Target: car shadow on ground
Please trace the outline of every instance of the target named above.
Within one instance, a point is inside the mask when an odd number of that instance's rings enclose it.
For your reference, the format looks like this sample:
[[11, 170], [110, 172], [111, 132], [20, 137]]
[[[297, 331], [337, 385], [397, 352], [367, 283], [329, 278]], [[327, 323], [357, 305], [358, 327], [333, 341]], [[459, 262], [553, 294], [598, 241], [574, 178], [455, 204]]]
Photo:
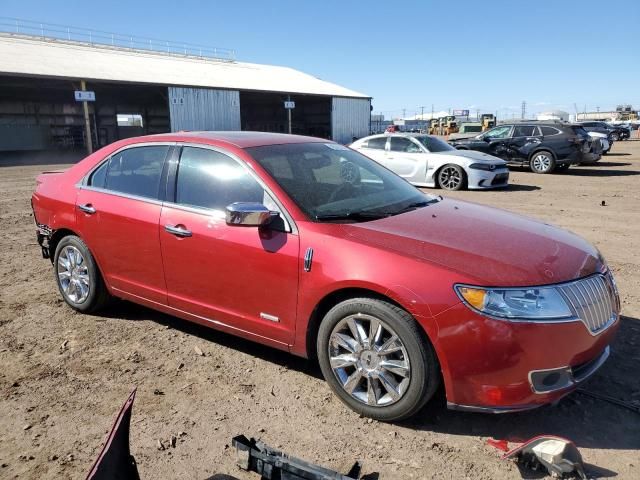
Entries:
[[[602, 368], [590, 379], [581, 386], [581, 390], [572, 393], [553, 406], [545, 406], [532, 411], [498, 415], [447, 410], [442, 388], [430, 403], [413, 418], [399, 423], [408, 428], [463, 436], [490, 437], [516, 442], [521, 442], [537, 435], [546, 434], [562, 436], [571, 440], [580, 448], [640, 450], [640, 412], [589, 395], [588, 393], [600, 394], [620, 400], [632, 408], [640, 409], [640, 354], [637, 347], [640, 343], [640, 319], [623, 316], [620, 321], [620, 328], [612, 346], [611, 356]], [[130, 321], [149, 320], [217, 344], [237, 350], [262, 360], [322, 379], [322, 374], [316, 361], [299, 358], [291, 354], [124, 301], [117, 301], [113, 306], [101, 313], [101, 317]], [[589, 470], [602, 476], [609, 476], [605, 470]]]
[[123, 300], [115, 300], [113, 304], [99, 313], [97, 318], [105, 318], [132, 321], [150, 320], [154, 322], [196, 337], [251, 355], [266, 361], [298, 371], [319, 379], [323, 378], [319, 367], [317, 363], [274, 348], [251, 341], [192, 322], [160, 312]]
[[615, 156], [627, 156], [632, 155], [629, 153], [608, 153], [607, 155], [608, 157]]
[[631, 176], [640, 175], [640, 171], [628, 170], [614, 170], [604, 169], [601, 167], [614, 166], [598, 162], [596, 165], [590, 165], [574, 166], [561, 174], [574, 176], [597, 177]]
[[579, 165], [581, 167], [615, 167], [630, 166], [633, 164], [626, 162], [597, 161], [599, 162], [591, 163], [587, 163]]

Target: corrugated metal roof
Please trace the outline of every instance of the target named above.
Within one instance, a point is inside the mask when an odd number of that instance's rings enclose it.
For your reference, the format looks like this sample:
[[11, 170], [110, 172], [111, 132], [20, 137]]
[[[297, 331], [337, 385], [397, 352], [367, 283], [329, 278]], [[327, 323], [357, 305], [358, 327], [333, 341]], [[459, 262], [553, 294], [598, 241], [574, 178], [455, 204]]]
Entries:
[[125, 49], [56, 40], [43, 40], [4, 33], [0, 35], [0, 74], [30, 75], [91, 80], [140, 83], [167, 85], [281, 92], [364, 98], [371, 98], [366, 95], [317, 78], [291, 68], [251, 63], [220, 61], [160, 54], [153, 52], [147, 53]]

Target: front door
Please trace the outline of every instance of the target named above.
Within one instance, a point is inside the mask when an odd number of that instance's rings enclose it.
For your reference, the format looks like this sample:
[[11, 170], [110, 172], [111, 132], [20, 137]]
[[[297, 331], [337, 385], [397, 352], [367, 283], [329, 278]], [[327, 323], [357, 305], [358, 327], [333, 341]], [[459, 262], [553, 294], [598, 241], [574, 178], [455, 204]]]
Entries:
[[270, 210], [279, 210], [268, 193], [241, 162], [222, 152], [209, 148], [184, 146], [181, 153], [176, 175], [174, 202], [165, 202], [160, 219], [160, 240], [170, 306], [195, 315], [219, 327], [236, 333], [262, 337], [284, 344], [292, 343], [295, 327], [298, 283], [299, 247], [298, 235], [291, 233], [287, 221], [280, 220], [271, 228], [228, 226], [225, 221], [225, 206], [235, 202], [264, 203]]
[[427, 155], [420, 146], [408, 137], [392, 136], [390, 139], [387, 167], [400, 176], [411, 182], [425, 182], [426, 177]]
[[166, 304], [166, 288], [163, 271], [159, 237], [159, 223], [161, 208], [161, 178], [166, 157], [172, 147], [168, 145], [130, 147], [115, 153], [92, 173], [87, 182], [78, 192], [76, 203], [76, 215], [78, 232], [96, 258], [102, 274], [110, 286], [121, 291], [159, 303]]
[[511, 135], [512, 126], [506, 125], [502, 125], [494, 128], [482, 134], [482, 139], [484, 142], [484, 146], [481, 141], [478, 145], [482, 148], [477, 148], [477, 150], [482, 151], [491, 155], [496, 156], [505, 160], [509, 160], [508, 150], [508, 146], [507, 144]]

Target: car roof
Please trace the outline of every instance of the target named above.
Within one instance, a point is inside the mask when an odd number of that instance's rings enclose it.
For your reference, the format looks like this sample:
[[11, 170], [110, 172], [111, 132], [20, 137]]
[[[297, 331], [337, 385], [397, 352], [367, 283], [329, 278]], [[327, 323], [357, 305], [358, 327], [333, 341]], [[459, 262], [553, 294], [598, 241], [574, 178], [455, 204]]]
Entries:
[[386, 133], [371, 135], [358, 140], [364, 140], [369, 138], [378, 137], [419, 137], [417, 136], [424, 137], [434, 137], [434, 136], [422, 133], [410, 132], [390, 132]]
[[240, 148], [245, 148], [270, 145], [305, 143], [335, 143], [330, 140], [314, 137], [265, 132], [241, 131], [182, 131], [171, 133], [150, 135], [132, 138], [132, 143], [153, 142], [189, 142], [218, 144], [225, 143]]

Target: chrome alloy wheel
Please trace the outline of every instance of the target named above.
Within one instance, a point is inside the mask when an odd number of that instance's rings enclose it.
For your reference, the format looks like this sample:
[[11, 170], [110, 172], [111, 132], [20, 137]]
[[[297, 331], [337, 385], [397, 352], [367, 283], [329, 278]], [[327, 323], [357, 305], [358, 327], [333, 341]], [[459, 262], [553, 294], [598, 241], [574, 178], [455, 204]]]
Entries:
[[57, 264], [57, 273], [61, 288], [67, 298], [72, 302], [77, 304], [82, 303], [88, 298], [90, 292], [91, 284], [88, 267], [82, 254], [75, 246], [68, 245], [59, 253]]
[[551, 159], [548, 154], [541, 153], [535, 155], [532, 161], [532, 165], [535, 171], [544, 172], [550, 169], [551, 163]]
[[332, 330], [328, 345], [330, 364], [333, 372], [344, 390], [355, 399], [370, 406], [386, 406], [395, 403], [401, 399], [409, 386], [411, 373], [409, 358], [405, 347], [397, 335], [386, 323], [375, 317], [364, 314], [356, 314], [343, 318]]
[[459, 170], [453, 167], [446, 167], [440, 172], [439, 179], [439, 183], [442, 188], [449, 190], [455, 190], [462, 183], [462, 178]]

